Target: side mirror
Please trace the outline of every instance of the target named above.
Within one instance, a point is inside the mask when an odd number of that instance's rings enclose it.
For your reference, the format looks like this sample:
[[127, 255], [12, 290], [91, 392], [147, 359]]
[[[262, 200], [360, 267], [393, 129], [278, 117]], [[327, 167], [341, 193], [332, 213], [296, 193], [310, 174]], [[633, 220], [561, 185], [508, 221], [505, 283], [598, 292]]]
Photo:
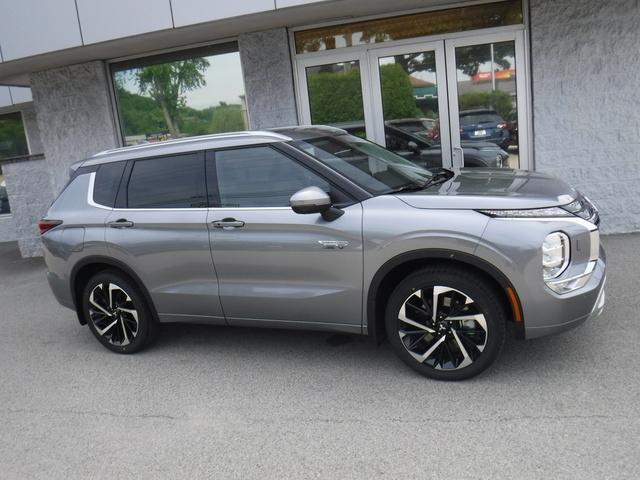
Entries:
[[419, 148], [417, 143], [413, 141], [409, 141], [407, 144], [408, 149], [415, 154], [419, 154], [420, 152]]
[[334, 220], [343, 214], [343, 211], [333, 207], [329, 195], [321, 189], [315, 186], [311, 186], [300, 190], [293, 194], [290, 198], [290, 206], [295, 213], [302, 214], [307, 214], [320, 213], [326, 221], [330, 221]]

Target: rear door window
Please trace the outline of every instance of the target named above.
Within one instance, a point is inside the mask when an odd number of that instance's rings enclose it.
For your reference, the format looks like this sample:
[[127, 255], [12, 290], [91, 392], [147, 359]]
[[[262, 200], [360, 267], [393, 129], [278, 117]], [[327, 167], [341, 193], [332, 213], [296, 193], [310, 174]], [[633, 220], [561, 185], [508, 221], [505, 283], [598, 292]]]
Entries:
[[95, 203], [109, 207], [114, 207], [116, 197], [125, 166], [127, 162], [114, 162], [100, 165], [97, 170], [94, 185], [93, 198]]
[[127, 189], [127, 208], [202, 208], [207, 206], [206, 199], [206, 190], [204, 170], [204, 152], [197, 152], [188, 154], [154, 158], [135, 161], [130, 176]]

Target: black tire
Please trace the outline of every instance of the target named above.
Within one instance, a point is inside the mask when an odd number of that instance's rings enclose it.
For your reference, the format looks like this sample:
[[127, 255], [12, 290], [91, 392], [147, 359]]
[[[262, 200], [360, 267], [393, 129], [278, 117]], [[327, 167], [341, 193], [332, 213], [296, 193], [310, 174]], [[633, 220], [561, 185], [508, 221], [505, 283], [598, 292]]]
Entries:
[[[407, 365], [423, 375], [434, 379], [454, 381], [466, 379], [479, 374], [491, 365], [499, 355], [505, 340], [507, 313], [499, 295], [484, 277], [464, 268], [441, 266], [426, 267], [413, 273], [398, 284], [388, 300], [385, 318], [386, 333], [395, 352]], [[446, 287], [436, 289], [437, 306], [435, 323], [432, 308], [435, 287]], [[402, 315], [413, 325], [399, 319]]]
[[88, 281], [83, 291], [82, 302], [83, 314], [91, 331], [101, 344], [113, 352], [124, 354], [134, 353], [143, 349], [153, 343], [157, 336], [159, 325], [140, 290], [129, 277], [115, 270], [106, 270], [95, 275]]

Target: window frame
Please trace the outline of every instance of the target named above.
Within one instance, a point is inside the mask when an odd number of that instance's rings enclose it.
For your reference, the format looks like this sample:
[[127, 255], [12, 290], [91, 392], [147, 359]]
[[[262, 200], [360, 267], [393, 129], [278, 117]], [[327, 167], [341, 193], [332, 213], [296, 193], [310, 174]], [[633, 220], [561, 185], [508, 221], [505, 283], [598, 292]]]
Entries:
[[[314, 160], [309, 161], [293, 153], [299, 151], [293, 147], [286, 144], [274, 143], [257, 143], [247, 145], [210, 149], [206, 151], [205, 168], [207, 191], [207, 197], [209, 201], [209, 209], [222, 210], [290, 210], [290, 206], [236, 207], [221, 206], [219, 183], [216, 168], [210, 170], [206, 167], [209, 162], [216, 164], [216, 153], [224, 151], [266, 147], [275, 151], [319, 177], [328, 183], [331, 189], [344, 197], [344, 201], [334, 203], [337, 208], [345, 208], [362, 200], [352, 189], [350, 183], [327, 167], [326, 170]], [[216, 190], [211, 192], [210, 185]]]
[[[187, 59], [232, 53], [236, 53], [240, 54], [238, 41], [237, 38], [228, 38], [216, 42], [198, 45], [186, 48], [180, 48], [163, 51], [158, 51], [132, 57], [127, 57], [108, 61], [106, 65], [106, 72], [108, 79], [109, 88], [112, 107], [112, 114], [115, 124], [116, 135], [121, 147], [127, 146], [121, 114], [120, 105], [116, 91], [115, 74], [126, 70]], [[245, 87], [245, 97], [246, 95], [246, 85]]]

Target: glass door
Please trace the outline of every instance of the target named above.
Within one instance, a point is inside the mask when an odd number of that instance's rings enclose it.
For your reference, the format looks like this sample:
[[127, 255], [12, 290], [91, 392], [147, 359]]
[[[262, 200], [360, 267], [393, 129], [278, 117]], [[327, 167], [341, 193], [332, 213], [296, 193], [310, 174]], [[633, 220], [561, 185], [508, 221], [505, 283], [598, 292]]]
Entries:
[[371, 107], [369, 100], [370, 96], [370, 82], [367, 70], [366, 52], [356, 53], [337, 54], [333, 53], [305, 59], [297, 63], [300, 104], [306, 107], [301, 109], [301, 124], [329, 125], [342, 128], [355, 135], [371, 139], [373, 138]]
[[451, 159], [448, 104], [446, 90], [444, 44], [440, 41], [399, 47], [376, 48], [369, 51], [369, 66], [371, 74], [371, 87], [374, 94], [371, 98], [374, 120], [372, 140], [423, 167], [434, 168], [451, 165]]
[[499, 34], [476, 36], [445, 41], [446, 49], [452, 149], [454, 166], [479, 167], [529, 168], [528, 153], [528, 129], [523, 37], [521, 32], [507, 32]]

